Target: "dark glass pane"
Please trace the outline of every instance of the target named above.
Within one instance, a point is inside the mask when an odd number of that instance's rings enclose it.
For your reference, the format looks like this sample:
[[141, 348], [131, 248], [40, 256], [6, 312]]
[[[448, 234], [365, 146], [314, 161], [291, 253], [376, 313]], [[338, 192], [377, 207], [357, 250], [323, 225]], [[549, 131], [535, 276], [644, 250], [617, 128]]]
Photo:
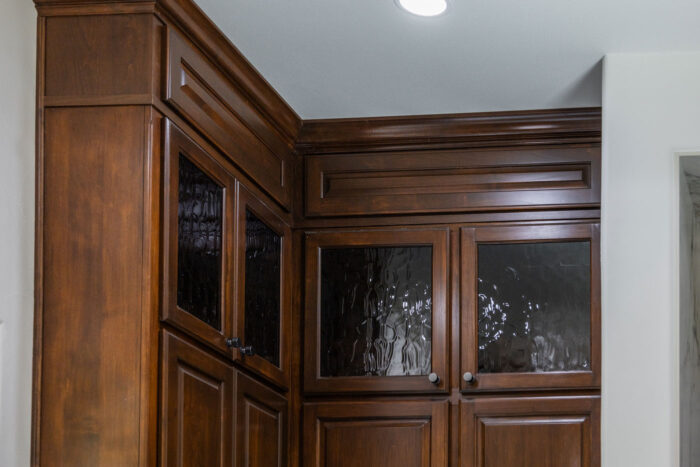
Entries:
[[553, 243], [485, 244], [478, 245], [478, 295], [479, 371], [485, 373], [518, 372], [538, 372], [590, 370], [590, 242], [559, 242]]
[[250, 211], [246, 210], [246, 252], [245, 275], [245, 344], [253, 347], [256, 354], [269, 361], [279, 368], [280, 356], [280, 295], [281, 237], [267, 226]]
[[223, 189], [184, 156], [180, 155], [179, 160], [178, 219], [178, 269], [177, 302], [178, 306], [216, 329], [221, 330], [221, 274], [222, 252], [223, 196]]
[[324, 249], [321, 255], [321, 376], [384, 376], [427, 375], [431, 368], [432, 285], [432, 246], [413, 247], [383, 247]]

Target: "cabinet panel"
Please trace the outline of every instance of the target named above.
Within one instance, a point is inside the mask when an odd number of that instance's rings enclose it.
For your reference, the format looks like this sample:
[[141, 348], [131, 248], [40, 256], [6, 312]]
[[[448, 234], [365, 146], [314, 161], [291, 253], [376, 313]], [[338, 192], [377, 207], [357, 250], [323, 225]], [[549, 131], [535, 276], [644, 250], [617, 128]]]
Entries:
[[243, 185], [239, 184], [237, 249], [238, 253], [237, 289], [238, 293], [237, 317], [233, 334], [239, 338], [241, 347], [237, 355], [245, 365], [284, 388], [289, 386], [291, 315], [291, 229], [267, 206]]
[[282, 205], [289, 209], [291, 184], [291, 151], [285, 142], [257, 112], [255, 108], [238, 88], [215, 68], [201, 53], [171, 28], [168, 36], [167, 101], [182, 113], [237, 165], [266, 190]]
[[310, 467], [323, 467], [398, 466], [434, 467], [447, 465], [448, 425], [448, 403], [444, 401], [398, 401], [364, 402], [339, 402], [307, 403], [304, 407], [304, 465]]
[[574, 225], [529, 226], [462, 229], [462, 372], [476, 375], [472, 381], [462, 381], [463, 390], [580, 387], [594, 387], [600, 384], [600, 362], [599, 245], [597, 225], [580, 224]]
[[[305, 388], [306, 392], [381, 391], [407, 392], [414, 391], [445, 391], [447, 343], [446, 324], [447, 254], [448, 232], [445, 228], [433, 230], [345, 231], [309, 233], [306, 238], [306, 299]], [[432, 373], [441, 379], [431, 384], [427, 376]]]
[[162, 466], [231, 466], [233, 458], [233, 429], [232, 425], [234, 376], [233, 368], [164, 330], [163, 335], [163, 356], [161, 434], [161, 450]]
[[462, 467], [557, 467], [566, 466], [587, 467], [600, 465], [599, 450], [599, 398], [595, 396], [578, 396], [574, 397], [532, 398], [484, 398], [461, 402], [461, 431], [460, 454]]
[[232, 285], [235, 220], [235, 180], [217, 163], [215, 158], [205, 152], [171, 123], [166, 121], [166, 136], [164, 174], [166, 182], [165, 192], [164, 241], [165, 246], [163, 319], [176, 325], [223, 351], [229, 353], [226, 341], [232, 330]]
[[237, 371], [236, 378], [236, 463], [237, 467], [281, 467], [287, 463], [287, 440], [286, 436], [287, 418], [287, 400], [272, 390]]

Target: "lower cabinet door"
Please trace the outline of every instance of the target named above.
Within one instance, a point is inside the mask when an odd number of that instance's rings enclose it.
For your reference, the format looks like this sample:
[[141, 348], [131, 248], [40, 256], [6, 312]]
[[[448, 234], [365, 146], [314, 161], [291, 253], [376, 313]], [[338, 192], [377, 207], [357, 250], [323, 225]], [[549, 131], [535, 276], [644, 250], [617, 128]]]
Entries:
[[303, 465], [309, 467], [443, 467], [447, 465], [448, 440], [448, 401], [425, 401], [330, 402], [308, 403], [304, 405]]
[[236, 394], [235, 398], [236, 406], [236, 466], [241, 467], [281, 467], [287, 464], [287, 439], [286, 435], [287, 421], [287, 400], [278, 393], [236, 370]]
[[232, 367], [174, 335], [163, 331], [163, 348], [161, 409], [161, 465], [183, 467], [201, 466], [206, 467], [231, 466], [233, 462], [233, 425], [234, 371]]
[[461, 402], [461, 431], [460, 454], [462, 467], [598, 467], [600, 463], [600, 402], [598, 396], [562, 397], [482, 398]]

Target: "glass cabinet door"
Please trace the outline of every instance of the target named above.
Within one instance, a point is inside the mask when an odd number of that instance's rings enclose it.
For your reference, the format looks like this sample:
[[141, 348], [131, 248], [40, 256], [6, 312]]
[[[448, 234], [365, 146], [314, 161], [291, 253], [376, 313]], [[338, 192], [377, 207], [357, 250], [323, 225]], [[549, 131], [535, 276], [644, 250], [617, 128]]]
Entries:
[[237, 339], [238, 357], [245, 365], [283, 387], [287, 387], [289, 383], [289, 365], [291, 286], [291, 277], [286, 273], [291, 267], [291, 229], [266, 205], [249, 190], [239, 183], [238, 224], [238, 269], [237, 280], [238, 300], [234, 334]]
[[446, 328], [447, 230], [360, 231], [338, 231], [306, 234], [306, 299], [304, 380], [306, 392], [381, 391], [409, 392], [414, 391], [445, 391], [447, 341]]
[[591, 387], [599, 385], [600, 337], [599, 276], [593, 271], [598, 271], [599, 242], [597, 225], [566, 225], [501, 227], [473, 229], [462, 229], [462, 389], [469, 390], [504, 388], [536, 388]]
[[165, 187], [164, 205], [165, 209], [164, 236], [164, 283], [163, 319], [179, 327], [216, 348], [228, 353], [227, 340], [231, 332], [231, 305], [230, 280], [232, 273], [235, 196], [235, 179], [226, 172], [213, 156], [197, 145], [170, 122], [166, 122], [166, 142], [164, 171]]

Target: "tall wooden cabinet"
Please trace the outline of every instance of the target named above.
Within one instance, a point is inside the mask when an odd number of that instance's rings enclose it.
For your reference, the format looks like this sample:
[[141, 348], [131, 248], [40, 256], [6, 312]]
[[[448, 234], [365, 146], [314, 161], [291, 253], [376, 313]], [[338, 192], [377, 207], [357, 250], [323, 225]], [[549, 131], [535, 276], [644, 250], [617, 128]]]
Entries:
[[463, 115], [302, 121], [191, 0], [35, 0], [38, 13], [36, 308], [33, 416], [33, 465], [329, 467], [372, 466], [599, 466], [600, 374], [600, 108]]

